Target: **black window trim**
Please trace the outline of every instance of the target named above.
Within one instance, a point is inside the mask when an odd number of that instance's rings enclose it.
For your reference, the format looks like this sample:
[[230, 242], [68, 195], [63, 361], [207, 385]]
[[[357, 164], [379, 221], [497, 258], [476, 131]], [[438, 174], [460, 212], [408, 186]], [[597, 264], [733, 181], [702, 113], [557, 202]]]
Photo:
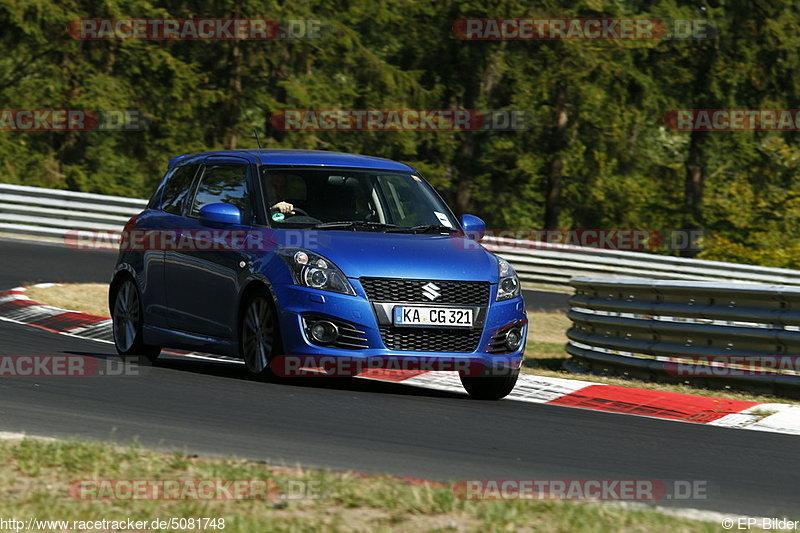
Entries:
[[[193, 175], [190, 180], [190, 188], [194, 187], [194, 183], [201, 165], [195, 162], [188, 162], [188, 163], [176, 166], [168, 170], [170, 181], [180, 169], [193, 165], [197, 167]], [[179, 213], [170, 212], [165, 210], [163, 204], [163, 194], [169, 180], [165, 180], [161, 188], [160, 197], [158, 203], [158, 209], [163, 212], [177, 216], [182, 216], [185, 211], [185, 200], [182, 206]]]
[[200, 216], [192, 216], [191, 211], [196, 199], [200, 184], [208, 166], [240, 166], [245, 167], [245, 183], [247, 198], [250, 205], [251, 217], [251, 221], [243, 221], [243, 225], [252, 225], [255, 211], [250, 175], [251, 163], [242, 157], [241, 162], [228, 160], [207, 160], [200, 164], [192, 185], [191, 200], [184, 205], [183, 216], [197, 220]]
[[[272, 164], [260, 163], [256, 165], [255, 178], [256, 181], [255, 186], [258, 192], [262, 205], [259, 209], [267, 213], [267, 200], [263, 185], [261, 181], [261, 172], [266, 171], [268, 174], [273, 171], [308, 170], [316, 170], [364, 172], [368, 172], [405, 175], [417, 175], [422, 181], [422, 183], [433, 196], [439, 200], [445, 209], [447, 214], [456, 222], [456, 229], [462, 229], [460, 217], [457, 217], [450, 206], [441, 195], [428, 181], [419, 171], [412, 167], [411, 171], [388, 169], [359, 167], [337, 166], [323, 166], [303, 164]], [[266, 227], [273, 227], [267, 215]], [[383, 191], [380, 189], [379, 194], [383, 195]]]

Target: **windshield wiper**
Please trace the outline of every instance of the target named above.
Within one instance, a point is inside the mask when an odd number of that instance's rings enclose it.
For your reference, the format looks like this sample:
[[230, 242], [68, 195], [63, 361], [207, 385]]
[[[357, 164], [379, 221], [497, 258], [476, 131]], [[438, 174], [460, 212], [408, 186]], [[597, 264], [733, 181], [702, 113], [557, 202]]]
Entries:
[[353, 229], [354, 231], [359, 228], [366, 228], [378, 230], [386, 230], [398, 228], [400, 227], [396, 225], [377, 222], [365, 221], [336, 221], [332, 222], [321, 223], [313, 226], [313, 229]]
[[366, 221], [335, 221], [316, 224], [312, 229], [357, 229], [364, 228], [378, 230], [383, 230], [387, 232], [402, 233], [454, 233], [459, 231], [458, 229], [442, 225], [422, 225], [409, 227], [399, 226], [394, 224]]
[[418, 225], [420, 226], [404, 227], [397, 227], [386, 231], [395, 232], [427, 233], [452, 233], [460, 231], [452, 227], [441, 225]]

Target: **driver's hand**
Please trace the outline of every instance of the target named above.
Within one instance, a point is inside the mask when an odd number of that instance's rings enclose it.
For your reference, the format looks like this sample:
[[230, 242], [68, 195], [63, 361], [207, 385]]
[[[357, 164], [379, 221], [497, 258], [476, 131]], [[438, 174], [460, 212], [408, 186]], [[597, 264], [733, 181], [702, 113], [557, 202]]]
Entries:
[[294, 214], [293, 208], [293, 204], [283, 201], [273, 204], [272, 209], [278, 209], [281, 213], [286, 214]]

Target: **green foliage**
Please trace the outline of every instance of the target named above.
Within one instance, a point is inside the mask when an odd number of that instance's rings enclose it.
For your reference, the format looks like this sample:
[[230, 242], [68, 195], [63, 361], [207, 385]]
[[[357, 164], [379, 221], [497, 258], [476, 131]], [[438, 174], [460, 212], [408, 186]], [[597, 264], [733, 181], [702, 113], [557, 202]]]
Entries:
[[698, 258], [711, 260], [760, 265], [772, 267], [796, 269], [800, 268], [800, 245], [795, 243], [779, 243], [774, 246], [753, 246], [730, 241], [724, 237], [718, 235], [703, 240], [702, 243], [705, 249], [699, 254]]

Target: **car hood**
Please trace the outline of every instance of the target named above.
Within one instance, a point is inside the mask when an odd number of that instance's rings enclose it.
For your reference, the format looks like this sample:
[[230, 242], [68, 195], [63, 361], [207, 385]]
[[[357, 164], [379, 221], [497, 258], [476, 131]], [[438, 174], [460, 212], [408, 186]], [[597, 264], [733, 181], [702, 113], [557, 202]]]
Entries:
[[300, 247], [322, 255], [336, 264], [348, 278], [373, 277], [406, 278], [497, 282], [498, 272], [496, 259], [477, 242], [459, 235], [417, 234], [327, 230], [321, 231], [313, 230], [303, 231], [285, 230], [287, 235], [275, 235], [283, 246]]

